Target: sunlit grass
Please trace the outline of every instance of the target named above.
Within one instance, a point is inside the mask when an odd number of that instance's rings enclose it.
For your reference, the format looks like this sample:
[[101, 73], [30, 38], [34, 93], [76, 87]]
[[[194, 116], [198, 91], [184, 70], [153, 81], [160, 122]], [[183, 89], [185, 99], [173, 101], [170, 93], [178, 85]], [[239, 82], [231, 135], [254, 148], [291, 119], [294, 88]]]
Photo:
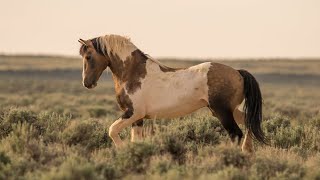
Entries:
[[[207, 110], [203, 109], [185, 117], [172, 119], [150, 120], [145, 121], [145, 129], [147, 136], [144, 141], [136, 143], [129, 143], [121, 149], [116, 149], [108, 136], [108, 128], [111, 124], [121, 113], [116, 103], [112, 82], [105, 75], [95, 90], [88, 90], [81, 86], [81, 73], [78, 79], [67, 77], [40, 77], [38, 69], [33, 71], [33, 76], [19, 76], [11, 72], [0, 77], [0, 179], [110, 179], [119, 178], [138, 179], [142, 178], [151, 179], [296, 179], [313, 179], [320, 178], [320, 114], [319, 110], [320, 102], [319, 84], [315, 83], [296, 84], [283, 82], [279, 83], [277, 79], [260, 82], [264, 100], [264, 117], [263, 128], [270, 141], [270, 146], [265, 146], [255, 143], [256, 154], [249, 154], [241, 152], [239, 147], [231, 143], [219, 120], [211, 116]], [[278, 69], [285, 68], [289, 72], [290, 67], [303, 69], [304, 73], [311, 74], [318, 74], [313, 72], [314, 64], [291, 63], [268, 64], [262, 63], [267, 68], [257, 67], [259, 63], [255, 61], [251, 67], [250, 62], [226, 62], [238, 68], [247, 68], [256, 72], [273, 73], [272, 64]], [[127, 143], [130, 138], [130, 128], [126, 128], [120, 135]], [[46, 64], [49, 70], [54, 66]], [[21, 65], [22, 69], [28, 66]], [[45, 68], [42, 65], [36, 68]], [[8, 71], [0, 68], [0, 71]], [[179, 62], [177, 66], [183, 65]], [[34, 63], [31, 58], [30, 63]]]

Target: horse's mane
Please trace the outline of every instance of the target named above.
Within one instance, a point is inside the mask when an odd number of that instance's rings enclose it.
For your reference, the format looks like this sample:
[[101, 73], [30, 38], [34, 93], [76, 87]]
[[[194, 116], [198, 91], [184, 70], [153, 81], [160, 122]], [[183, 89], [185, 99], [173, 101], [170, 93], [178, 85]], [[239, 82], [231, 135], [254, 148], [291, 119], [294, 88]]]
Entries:
[[[109, 55], [110, 52], [119, 53], [127, 48], [132, 48], [139, 49], [131, 42], [130, 38], [118, 35], [114, 35], [112, 34], [110, 35], [106, 35], [91, 39], [90, 40], [94, 46], [95, 50], [99, 53], [103, 54], [104, 55]], [[159, 61], [151, 57], [150, 55], [143, 53], [148, 59], [157, 64], [162, 68], [171, 69], [171, 68], [163, 64]], [[84, 45], [83, 44], [80, 48], [80, 52], [79, 50], [80, 55], [83, 55], [87, 49], [88, 48]]]
[[148, 59], [157, 64], [161, 67], [165, 69], [175, 69], [170, 67], [169, 67], [163, 64], [159, 61], [151, 57], [150, 55], [146, 54], [145, 54], [148, 58]]
[[104, 40], [106, 41], [103, 41], [107, 44], [108, 50], [112, 51], [116, 53], [121, 51], [125, 48], [131, 48], [129, 47], [136, 48], [136, 47], [131, 41], [128, 37], [124, 37], [119, 35], [107, 35], [103, 36]]

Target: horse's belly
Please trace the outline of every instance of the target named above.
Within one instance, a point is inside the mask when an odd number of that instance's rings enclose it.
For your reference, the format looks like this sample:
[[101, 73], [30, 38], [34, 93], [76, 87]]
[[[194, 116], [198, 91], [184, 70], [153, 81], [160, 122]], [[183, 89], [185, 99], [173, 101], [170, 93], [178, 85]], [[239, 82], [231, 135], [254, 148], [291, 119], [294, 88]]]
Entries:
[[163, 118], [179, 117], [190, 113], [200, 108], [207, 106], [208, 95], [207, 76], [207, 68], [208, 64], [203, 64], [201, 65], [192, 67], [188, 69], [170, 73], [171, 72], [163, 73], [164, 72], [151, 74], [144, 79], [142, 83], [141, 94], [142, 99], [141, 99], [146, 111], [145, 112], [147, 116], [154, 118], [156, 117]]
[[192, 104], [185, 104], [175, 105], [164, 107], [156, 107], [152, 109], [147, 114], [148, 117], [153, 118], [169, 118], [180, 117], [186, 115], [195, 111], [203, 107], [207, 106], [207, 103], [203, 100], [201, 100], [197, 102], [193, 102]]
[[207, 101], [196, 96], [191, 97], [189, 96], [183, 97], [185, 96], [175, 96], [173, 91], [172, 96], [168, 95], [167, 97], [161, 96], [156, 97], [158, 98], [150, 98], [149, 100], [154, 99], [151, 101], [149, 101], [147, 108], [147, 115], [151, 118], [170, 118], [183, 116], [199, 109], [203, 107], [207, 106]]

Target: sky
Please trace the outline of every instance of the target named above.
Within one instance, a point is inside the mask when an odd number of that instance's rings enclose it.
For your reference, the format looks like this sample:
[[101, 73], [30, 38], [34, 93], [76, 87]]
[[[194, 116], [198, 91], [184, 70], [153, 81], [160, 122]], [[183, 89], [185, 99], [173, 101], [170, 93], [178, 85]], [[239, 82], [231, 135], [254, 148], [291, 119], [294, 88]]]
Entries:
[[291, 58], [306, 57], [320, 57], [320, 0], [201, 0], [197, 1], [185, 0], [163, 0], [159, 1], [143, 0], [130, 1], [120, 0], [116, 1], [96, 0], [0, 0], [0, 53], [13, 54], [45, 54], [77, 56], [80, 44], [76, 41], [80, 38], [87, 39], [108, 34], [117, 34], [130, 37], [132, 42], [145, 53], [155, 57], [200, 58], [248, 58], [287, 57]]

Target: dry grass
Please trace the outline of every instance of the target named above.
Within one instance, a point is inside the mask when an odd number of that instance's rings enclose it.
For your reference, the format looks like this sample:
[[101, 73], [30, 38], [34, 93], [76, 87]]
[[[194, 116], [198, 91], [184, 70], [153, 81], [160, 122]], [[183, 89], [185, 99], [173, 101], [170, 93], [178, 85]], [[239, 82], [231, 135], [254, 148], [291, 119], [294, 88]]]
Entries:
[[[115, 99], [112, 82], [109, 75], [104, 75], [97, 88], [89, 91], [81, 86], [81, 59], [75, 59], [39, 57], [0, 57], [0, 179], [112, 179], [119, 178], [136, 179], [140, 178], [155, 179], [279, 179], [315, 179], [320, 177], [319, 171], [320, 167], [320, 119], [320, 95], [319, 90], [320, 84], [316, 79], [319, 75], [319, 61], [229, 61], [224, 63], [237, 68], [243, 68], [253, 72], [260, 82], [264, 99], [264, 120], [263, 127], [271, 141], [271, 146], [262, 146], [255, 143], [256, 151], [255, 156], [240, 152], [238, 147], [231, 144], [225, 132], [217, 119], [210, 116], [209, 112], [204, 109], [185, 117], [169, 120], [146, 121], [145, 125], [148, 130], [153, 122], [154, 132], [143, 142], [131, 144], [120, 150], [116, 151], [107, 135], [108, 126], [120, 115]], [[191, 65], [196, 62], [165, 61], [165, 64], [178, 67]], [[129, 128], [120, 134], [127, 142], [130, 137]]]

